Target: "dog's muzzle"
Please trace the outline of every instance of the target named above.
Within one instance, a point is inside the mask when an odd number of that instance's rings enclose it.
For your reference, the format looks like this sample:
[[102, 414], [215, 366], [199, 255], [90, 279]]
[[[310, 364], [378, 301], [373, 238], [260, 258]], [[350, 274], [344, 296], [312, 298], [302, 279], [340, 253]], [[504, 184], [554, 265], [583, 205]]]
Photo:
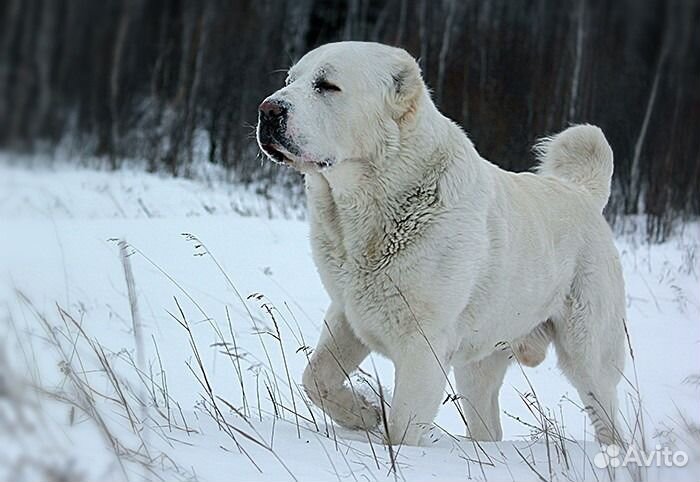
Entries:
[[259, 105], [258, 132], [258, 141], [262, 150], [275, 161], [287, 163], [293, 162], [289, 155], [297, 155], [296, 149], [286, 136], [286, 132], [289, 107], [284, 101], [272, 99], [267, 99]]

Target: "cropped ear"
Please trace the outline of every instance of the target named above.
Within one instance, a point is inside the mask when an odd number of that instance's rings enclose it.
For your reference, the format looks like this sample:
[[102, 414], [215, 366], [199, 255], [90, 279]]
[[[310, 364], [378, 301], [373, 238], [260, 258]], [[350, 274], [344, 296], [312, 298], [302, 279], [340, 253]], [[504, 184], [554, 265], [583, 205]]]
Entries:
[[391, 75], [393, 92], [391, 96], [394, 104], [394, 118], [397, 120], [402, 120], [415, 111], [419, 99], [425, 88], [422, 78], [420, 67], [413, 57], [404, 50], [399, 50], [399, 54]]

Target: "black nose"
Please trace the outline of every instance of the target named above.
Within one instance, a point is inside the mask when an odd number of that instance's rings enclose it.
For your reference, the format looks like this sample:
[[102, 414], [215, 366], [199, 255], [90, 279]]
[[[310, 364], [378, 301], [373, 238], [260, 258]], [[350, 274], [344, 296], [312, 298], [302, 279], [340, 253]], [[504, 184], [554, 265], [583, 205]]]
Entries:
[[259, 107], [259, 111], [261, 119], [268, 120], [274, 120], [285, 117], [287, 113], [287, 107], [278, 101], [267, 99], [261, 103]]

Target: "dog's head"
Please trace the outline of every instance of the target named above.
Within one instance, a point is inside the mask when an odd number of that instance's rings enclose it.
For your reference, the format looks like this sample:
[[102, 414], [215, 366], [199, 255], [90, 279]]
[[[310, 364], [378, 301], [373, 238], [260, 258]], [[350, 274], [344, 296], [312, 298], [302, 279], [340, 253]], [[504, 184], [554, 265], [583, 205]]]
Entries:
[[360, 160], [373, 158], [381, 153], [393, 139], [397, 139], [399, 130], [414, 114], [418, 100], [425, 91], [419, 68], [415, 60], [404, 50], [376, 43], [358, 42], [339, 42], [322, 46], [308, 53], [289, 70], [285, 86], [260, 103], [257, 131], [258, 143], [267, 156], [276, 161], [286, 163], [300, 170], [326, 168], [348, 159]]

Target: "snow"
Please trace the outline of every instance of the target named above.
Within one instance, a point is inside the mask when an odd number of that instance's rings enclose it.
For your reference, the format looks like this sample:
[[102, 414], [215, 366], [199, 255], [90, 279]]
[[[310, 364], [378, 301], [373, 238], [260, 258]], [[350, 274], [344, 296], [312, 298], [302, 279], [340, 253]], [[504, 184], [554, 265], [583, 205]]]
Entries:
[[[599, 451], [576, 393], [556, 367], [554, 352], [534, 370], [511, 366], [501, 393], [504, 442], [476, 444], [464, 438], [464, 427], [453, 404], [447, 400], [422, 447], [397, 447], [393, 457], [377, 435], [336, 428], [306, 401], [299, 383], [309, 350], [313, 348], [328, 300], [312, 264], [303, 209], [285, 209], [281, 195], [265, 196], [236, 184], [172, 179], [130, 170], [111, 172], [64, 167], [30, 168], [0, 165], [0, 480], [153, 480], [381, 480], [388, 477], [409, 480], [606, 480], [611, 473], [594, 467], [591, 460]], [[633, 427], [641, 419], [646, 447], [667, 446], [686, 451], [691, 461], [683, 468], [650, 468], [642, 474], [649, 480], [696, 480], [700, 473], [698, 427], [700, 315], [699, 264], [700, 225], [693, 222], [666, 244], [647, 245], [636, 234], [617, 238], [627, 282], [629, 336], [635, 363], [630, 359], [620, 390], [623, 416]], [[145, 367], [138, 371], [135, 337], [117, 239], [128, 241], [143, 332]], [[353, 383], [369, 393], [376, 372], [387, 395], [392, 383], [392, 365], [376, 355], [362, 365], [367, 375]], [[544, 424], [537, 407], [549, 416], [547, 437], [536, 430]], [[630, 473], [620, 469], [615, 473], [622, 481]]]

